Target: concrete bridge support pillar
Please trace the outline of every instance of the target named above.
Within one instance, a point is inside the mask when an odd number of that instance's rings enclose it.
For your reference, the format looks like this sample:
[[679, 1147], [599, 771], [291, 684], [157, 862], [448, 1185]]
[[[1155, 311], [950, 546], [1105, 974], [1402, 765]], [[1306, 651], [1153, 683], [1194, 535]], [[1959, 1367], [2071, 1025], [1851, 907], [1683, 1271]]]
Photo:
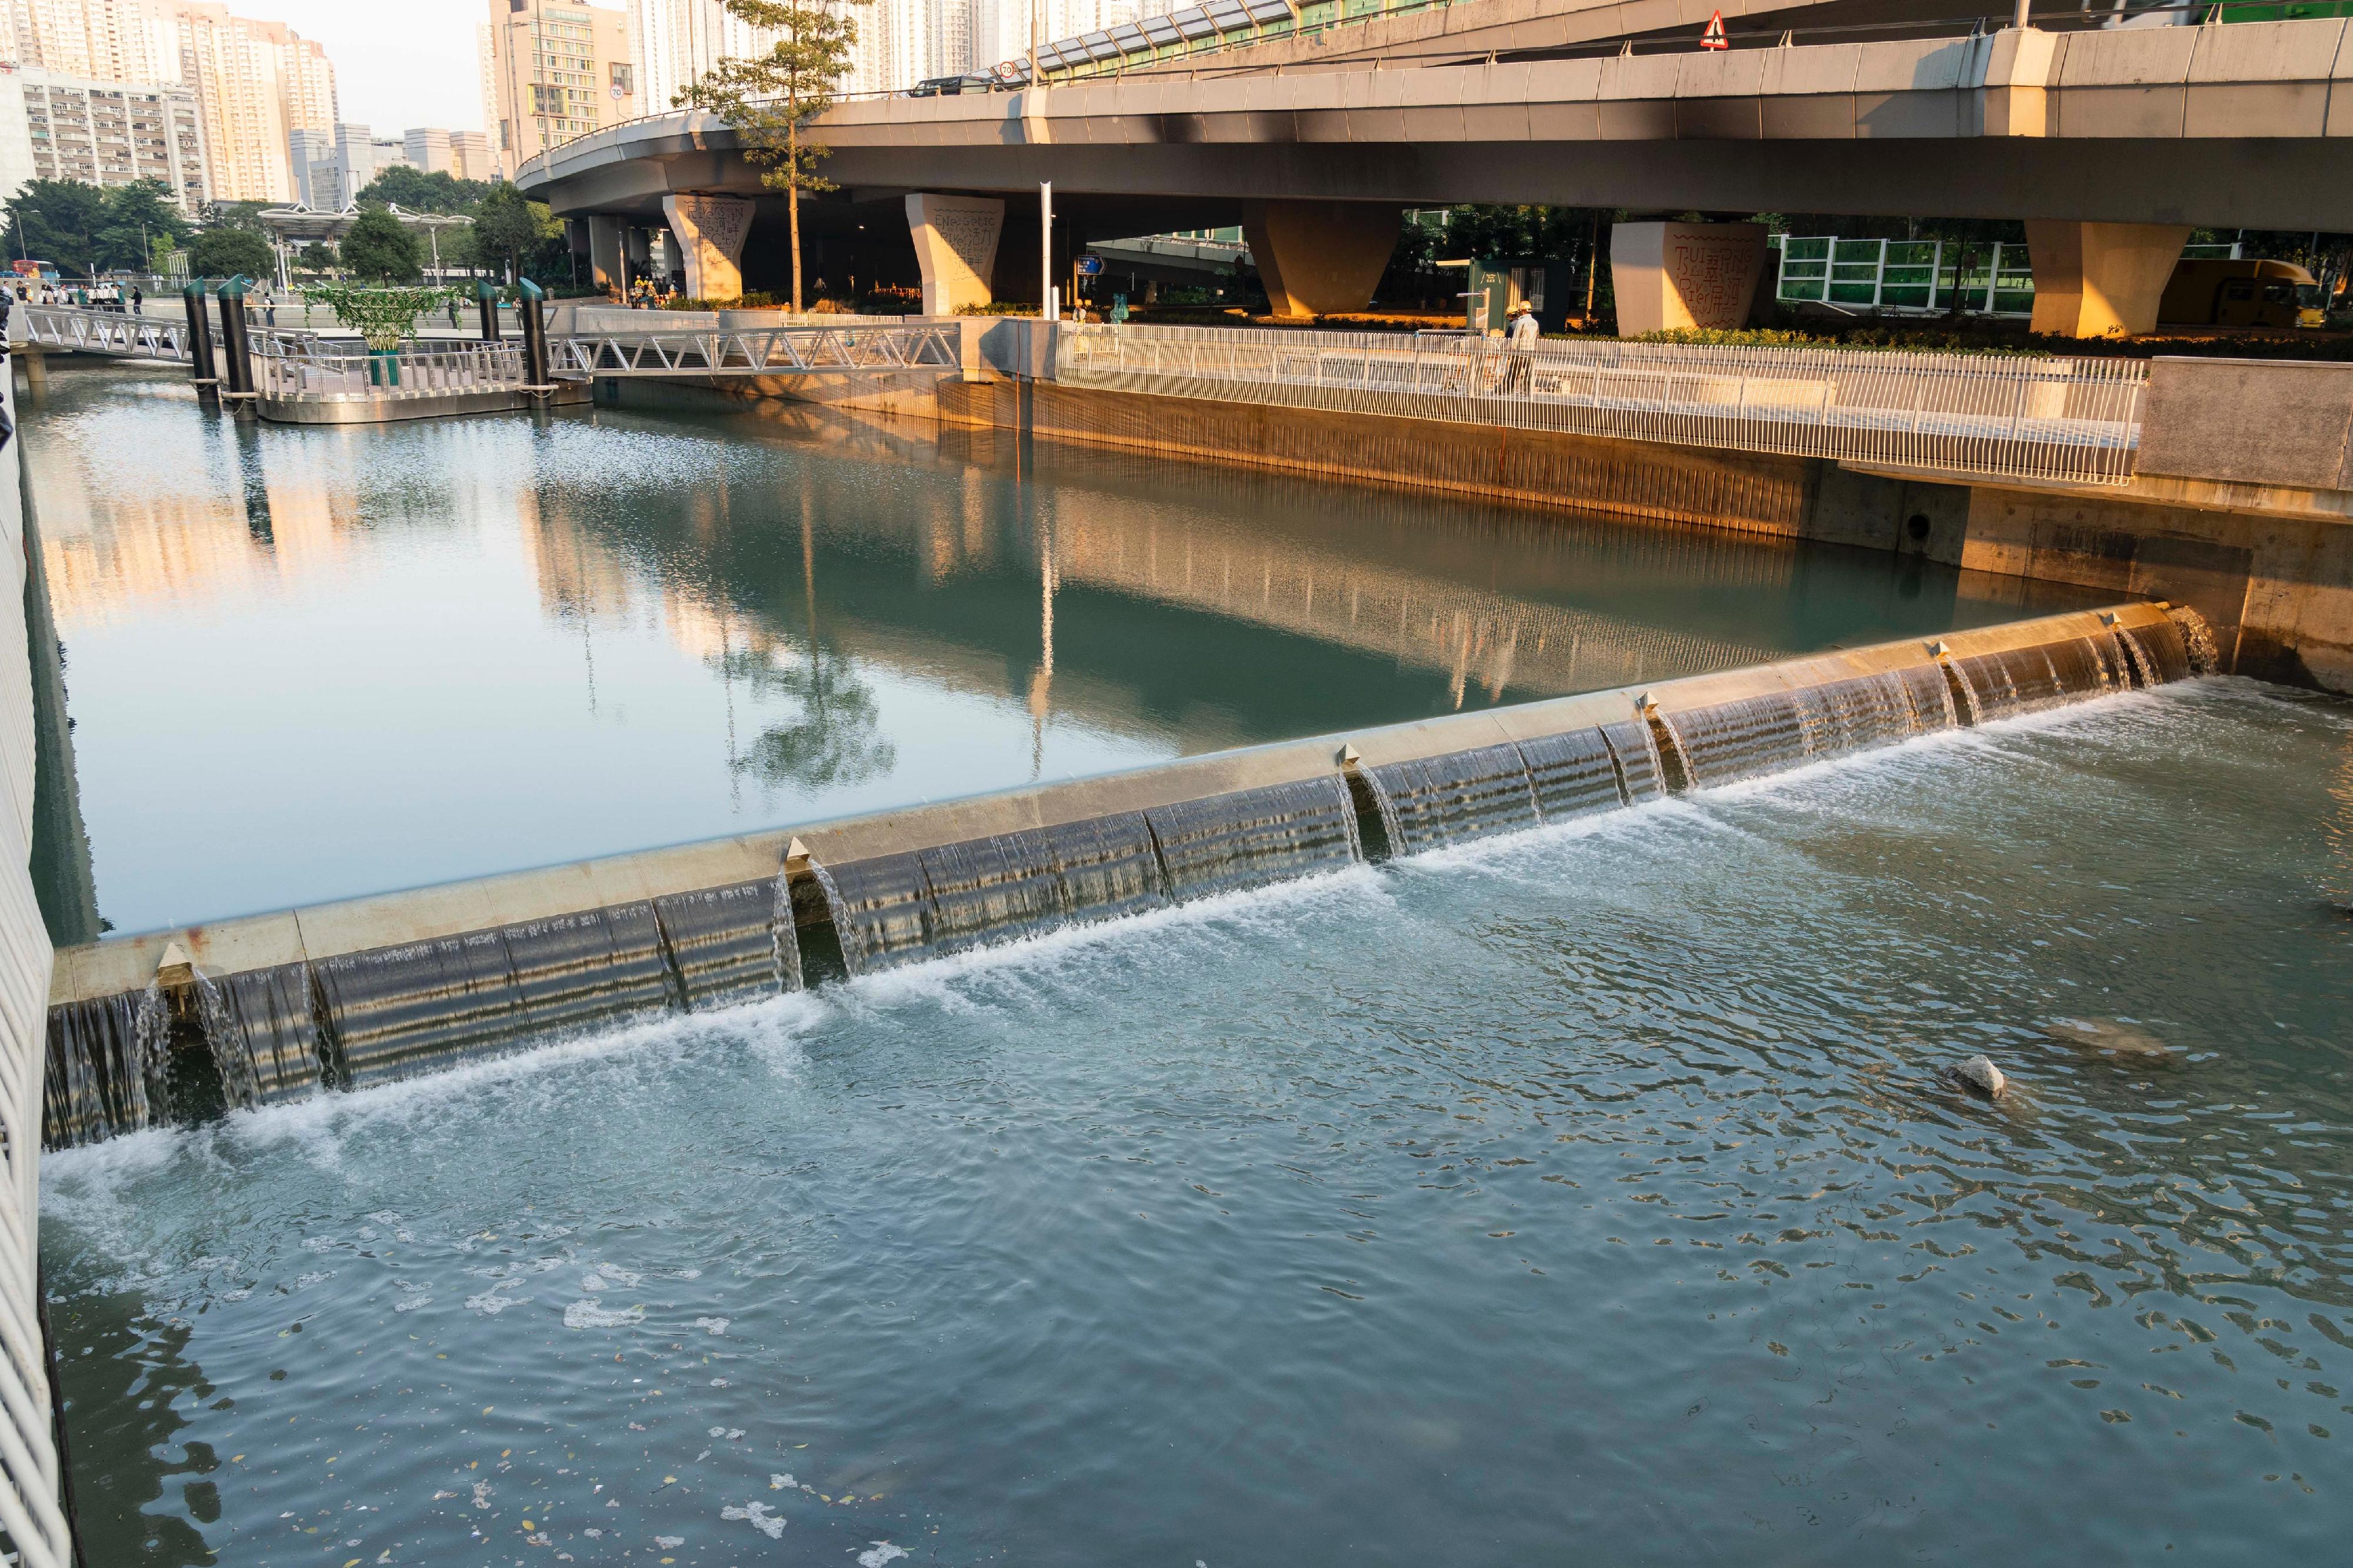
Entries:
[[2186, 225], [2093, 223], [2029, 219], [2025, 225], [2036, 289], [2031, 329], [2035, 332], [2076, 337], [2142, 334], [2155, 330], [2161, 295], [2192, 229]]
[[905, 196], [907, 218], [921, 272], [923, 313], [928, 316], [954, 315], [963, 306], [991, 303], [991, 285], [1007, 205], [1003, 200], [915, 192]]
[[687, 297], [702, 300], [739, 300], [744, 293], [739, 261], [754, 213], [754, 203], [740, 198], [703, 195], [671, 195], [664, 197], [663, 210], [681, 252]]
[[1396, 246], [1404, 208], [1397, 204], [1321, 201], [1246, 201], [1243, 230], [1274, 316], [1313, 316], [1361, 310], [1368, 305]]
[[1615, 224], [1611, 236], [1610, 260], [1619, 332], [1622, 335], [1685, 329], [1735, 330], [1747, 324], [1766, 258], [1766, 229], [1759, 224], [1727, 223], [1634, 222]]
[[605, 215], [590, 215], [586, 219], [591, 280], [596, 288], [607, 290], [626, 287], [627, 280], [623, 255], [622, 230], [619, 219]]

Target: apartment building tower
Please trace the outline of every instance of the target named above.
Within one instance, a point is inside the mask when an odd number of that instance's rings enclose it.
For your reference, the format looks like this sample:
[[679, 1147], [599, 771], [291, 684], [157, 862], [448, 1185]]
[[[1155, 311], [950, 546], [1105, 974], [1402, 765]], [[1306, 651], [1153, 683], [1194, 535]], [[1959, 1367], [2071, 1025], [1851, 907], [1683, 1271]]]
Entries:
[[491, 142], [501, 174], [511, 178], [522, 162], [558, 143], [640, 113], [642, 101], [628, 14], [575, 0], [487, 0], [489, 24], [478, 34], [488, 98], [484, 106]]

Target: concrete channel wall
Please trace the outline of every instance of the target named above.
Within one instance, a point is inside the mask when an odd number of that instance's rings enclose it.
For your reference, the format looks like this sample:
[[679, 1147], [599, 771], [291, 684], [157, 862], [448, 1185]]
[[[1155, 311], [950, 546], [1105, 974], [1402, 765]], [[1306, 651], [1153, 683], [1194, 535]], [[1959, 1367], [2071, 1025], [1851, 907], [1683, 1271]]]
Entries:
[[1638, 695], [1654, 699], [1667, 717], [1755, 697], [1939, 664], [1937, 650], [1957, 660], [2170, 624], [2163, 609], [2143, 603], [1824, 654], [1763, 666], [1611, 690], [1193, 757], [1143, 769], [328, 904], [98, 942], [59, 952], [49, 1001], [55, 1005], [142, 991], [175, 945], [204, 975], [240, 973], [776, 878], [795, 838], [822, 865], [839, 865], [1004, 834], [1167, 806], [1239, 791], [1341, 775], [1344, 747], [1367, 768], [1633, 720]]
[[[0, 452], [0, 560], [16, 613], [0, 637], [0, 1528], [28, 1568], [61, 1568], [75, 1557], [61, 1508], [45, 1331], [38, 1302], [38, 1177], [47, 1028], [45, 1001], [52, 977], [52, 951], [30, 878], [37, 752], [32, 667], [26, 625], [27, 510], [20, 442], [12, 437]], [[0, 372], [0, 400], [13, 426], [16, 410], [12, 375]]]

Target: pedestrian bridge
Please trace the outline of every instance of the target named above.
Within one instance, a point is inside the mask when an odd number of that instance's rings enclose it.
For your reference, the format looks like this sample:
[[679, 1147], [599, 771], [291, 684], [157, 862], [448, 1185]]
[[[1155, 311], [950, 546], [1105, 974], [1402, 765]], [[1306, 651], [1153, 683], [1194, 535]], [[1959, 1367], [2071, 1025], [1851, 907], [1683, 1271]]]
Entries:
[[[547, 372], [554, 379], [578, 381], [609, 378], [915, 373], [954, 371], [961, 363], [959, 328], [954, 324], [881, 325], [870, 319], [843, 325], [777, 325], [742, 330], [630, 331], [550, 336]], [[255, 388], [266, 402], [521, 391], [532, 382], [521, 339], [411, 341], [394, 352], [372, 352], [356, 336], [252, 327]], [[71, 307], [19, 307], [27, 342], [50, 349], [134, 360], [190, 363], [189, 327], [182, 321]]]

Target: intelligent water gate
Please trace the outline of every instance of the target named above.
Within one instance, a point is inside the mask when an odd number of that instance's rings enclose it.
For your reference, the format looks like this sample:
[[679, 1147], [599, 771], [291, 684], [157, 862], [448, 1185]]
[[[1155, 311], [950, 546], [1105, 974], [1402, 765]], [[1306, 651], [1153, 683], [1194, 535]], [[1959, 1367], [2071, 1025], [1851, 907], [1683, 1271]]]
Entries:
[[1683, 679], [1187, 760], [1159, 767], [773, 833], [92, 944], [58, 952], [51, 999], [44, 1138], [53, 1147], [93, 1142], [149, 1125], [405, 1078], [554, 1037], [663, 1012], [704, 1012], [981, 946], [1662, 799], [1935, 733], [2183, 679], [2212, 669], [2212, 647], [2194, 612], [2136, 604]]

